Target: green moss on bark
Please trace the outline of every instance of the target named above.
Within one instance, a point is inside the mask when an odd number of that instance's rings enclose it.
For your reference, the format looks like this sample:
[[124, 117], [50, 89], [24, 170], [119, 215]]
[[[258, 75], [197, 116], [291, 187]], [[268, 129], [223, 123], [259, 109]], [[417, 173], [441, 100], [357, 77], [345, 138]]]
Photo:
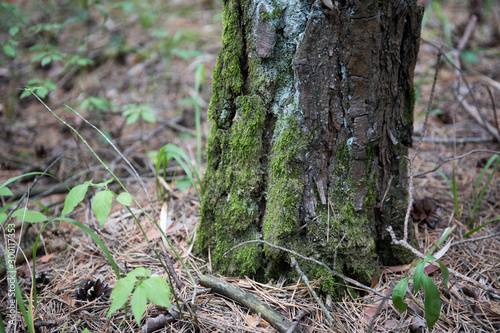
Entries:
[[204, 220], [200, 224], [198, 239], [198, 243], [201, 249], [212, 248], [212, 259], [214, 266], [220, 267], [221, 272], [229, 272], [240, 271], [245, 274], [253, 274], [260, 268], [260, 262], [256, 246], [243, 247], [231, 253], [228, 258], [223, 258], [222, 254], [227, 251], [238, 242], [259, 238], [257, 227], [261, 213], [259, 206], [262, 176], [261, 158], [262, 152], [262, 138], [266, 113], [261, 98], [257, 96], [240, 96], [235, 101], [236, 112], [231, 131], [221, 131], [217, 129], [215, 123], [207, 146], [208, 162], [208, 168], [205, 177], [207, 195], [203, 198], [201, 215]]
[[[264, 239], [272, 243], [289, 246], [291, 242], [290, 236], [298, 229], [298, 213], [302, 200], [303, 183], [301, 179], [302, 163], [299, 158], [304, 148], [304, 144], [300, 144], [306, 139], [300, 134], [296, 120], [292, 117], [288, 117], [280, 123], [276, 124], [277, 128], [275, 135], [272, 154], [270, 160], [268, 191], [266, 209], [263, 226]], [[266, 248], [266, 255], [271, 258], [275, 258], [281, 255], [276, 249]]]
[[223, 26], [222, 49], [218, 56], [216, 65], [213, 72], [213, 92], [208, 113], [210, 119], [216, 122], [219, 127], [227, 129], [230, 127], [232, 119], [234, 115], [234, 99], [241, 93], [244, 82], [242, 70], [242, 65], [244, 54], [244, 44], [243, 35], [241, 30], [242, 22], [242, 15], [239, 2], [232, 0], [225, 3], [223, 10]]

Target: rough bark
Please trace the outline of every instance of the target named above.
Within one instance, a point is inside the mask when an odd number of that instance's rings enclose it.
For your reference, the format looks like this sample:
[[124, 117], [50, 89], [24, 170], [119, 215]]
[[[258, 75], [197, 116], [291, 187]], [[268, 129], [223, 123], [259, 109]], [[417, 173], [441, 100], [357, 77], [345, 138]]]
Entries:
[[[390, 225], [401, 235], [407, 200], [407, 149], [411, 144], [414, 98], [412, 79], [418, 47], [422, 11], [416, 6], [416, 1], [370, 1], [366, 0], [334, 1], [331, 9], [322, 1], [280, 0], [244, 1], [226, 0], [223, 13], [223, 44], [214, 73], [213, 95], [209, 112], [213, 125], [207, 145], [207, 168], [197, 243], [198, 249], [211, 256], [212, 265], [223, 274], [275, 277], [289, 269], [285, 256], [273, 249], [254, 244], [237, 249], [226, 258], [221, 255], [239, 242], [259, 238], [333, 265], [334, 250], [342, 236], [346, 233], [337, 255], [337, 270], [366, 282], [377, 273], [377, 256], [387, 263], [409, 260], [407, 253], [392, 247], [385, 229]], [[306, 273], [312, 278], [324, 272], [310, 266]]]

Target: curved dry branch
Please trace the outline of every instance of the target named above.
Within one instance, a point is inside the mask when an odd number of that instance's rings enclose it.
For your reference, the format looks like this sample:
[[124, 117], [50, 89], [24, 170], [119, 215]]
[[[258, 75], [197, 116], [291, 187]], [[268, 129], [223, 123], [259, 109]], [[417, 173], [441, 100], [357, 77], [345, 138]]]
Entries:
[[[272, 326], [282, 333], [286, 333], [288, 329], [293, 323], [275, 311], [270, 307], [260, 301], [254, 296], [247, 292], [223, 280], [207, 274], [199, 277], [199, 283], [203, 286], [211, 289], [215, 292], [236, 301], [237, 302], [257, 313], [261, 313], [262, 317]], [[291, 332], [296, 333], [301, 332], [297, 327]]]

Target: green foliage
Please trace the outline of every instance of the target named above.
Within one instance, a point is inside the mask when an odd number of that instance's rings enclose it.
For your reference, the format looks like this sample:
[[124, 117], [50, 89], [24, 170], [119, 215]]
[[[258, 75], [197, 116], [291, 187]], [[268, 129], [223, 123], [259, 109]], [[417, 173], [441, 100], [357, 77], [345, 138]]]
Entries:
[[[481, 201], [500, 165], [500, 156], [497, 154], [491, 157], [487, 162], [477, 180], [472, 195], [470, 209], [470, 215], [467, 220], [467, 225], [469, 229], [473, 229], [475, 222], [478, 208]], [[458, 191], [455, 170], [455, 165], [453, 165], [452, 179], [451, 180], [440, 170], [437, 171], [444, 179], [450, 188], [451, 188], [454, 201], [455, 211], [456, 216], [461, 217], [459, 204]], [[494, 219], [489, 221], [465, 235], [467, 236], [480, 229], [492, 222], [499, 219]], [[480, 190], [480, 188], [487, 171], [491, 168], [492, 166], [491, 173]]]
[[47, 220], [47, 217], [43, 214], [39, 212], [35, 211], [29, 210], [28, 209], [23, 207], [16, 210], [12, 213], [12, 217], [15, 217], [22, 221], [33, 223], [42, 222]]
[[[22, 178], [31, 176], [40, 175], [52, 176], [49, 174], [41, 172], [32, 172], [13, 177], [7, 180], [7, 181], [0, 185], [0, 196], [13, 196], [12, 191], [6, 186]], [[15, 217], [21, 218], [21, 221], [24, 216], [26, 222], [38, 222], [42, 218], [42, 214], [36, 211], [33, 211], [23, 208], [15, 211]], [[0, 224], [7, 220], [7, 210], [13, 205], [19, 202], [15, 201], [0, 207]], [[44, 215], [45, 218], [42, 221], [47, 219]], [[43, 205], [42, 208], [46, 208]]]
[[154, 110], [150, 106], [149, 104], [128, 104], [124, 106], [123, 114], [126, 118], [127, 125], [137, 122], [140, 118], [145, 121], [151, 123], [156, 123], [156, 119]]
[[406, 277], [401, 280], [393, 289], [392, 298], [394, 305], [399, 311], [403, 312], [408, 308], [408, 304], [405, 302], [404, 297], [407, 291], [408, 279], [410, 278]]
[[83, 183], [79, 185], [78, 185], [72, 189], [70, 191], [65, 199], [65, 201], [63, 209], [60, 216], [64, 217], [69, 213], [73, 211], [76, 206], [81, 202], [82, 202], [87, 191], [92, 182], [92, 180]]
[[[38, 96], [42, 99], [43, 99], [47, 96], [49, 91], [52, 91], [57, 89], [56, 83], [55, 85], [50, 78], [47, 78], [43, 80], [38, 78], [36, 78], [28, 81], [29, 86], [27, 86], [27, 88], [35, 92], [37, 96]], [[31, 93], [26, 90], [21, 93], [20, 98], [21, 99], [28, 97]]]
[[[493, 155], [488, 161], [482, 171], [478, 179], [474, 188], [472, 198], [474, 203], [471, 212], [471, 217], [467, 224], [469, 228], [472, 228], [474, 224], [477, 211], [479, 204], [483, 197], [487, 189], [498, 169], [500, 165], [500, 155]], [[491, 171], [491, 173], [482, 189], [478, 195], [478, 191], [486, 172], [495, 161], [497, 161]]]
[[94, 111], [98, 110], [103, 112], [107, 112], [108, 110], [113, 109], [116, 107], [112, 102], [105, 98], [99, 97], [87, 97], [81, 104], [81, 108], [86, 109], [90, 111]]
[[[433, 256], [428, 256], [416, 266], [413, 276], [413, 283], [415, 294], [423, 287], [425, 295], [424, 304], [425, 317], [428, 328], [431, 330], [439, 317], [441, 306], [441, 301], [438, 289], [432, 280], [424, 273], [425, 263], [432, 260], [436, 260]], [[407, 291], [408, 277], [406, 277], [397, 284], [393, 291], [392, 298], [394, 306], [400, 311], [403, 312], [408, 308], [408, 304], [405, 302], [404, 297]], [[443, 275], [448, 273], [446, 266], [441, 262], [437, 261], [440, 263], [440, 267], [443, 271]]]
[[463, 238], [465, 238], [476, 232], [481, 229], [493, 222], [498, 221], [500, 220], [500, 217], [497, 217], [484, 223], [477, 227], [471, 230], [465, 234], [464, 234]]
[[[432, 254], [438, 246], [442, 244], [456, 227], [446, 229], [439, 241], [428, 252], [425, 258], [417, 261], [416, 266], [413, 271], [412, 280], [415, 294], [423, 287], [425, 296], [424, 303], [424, 309], [426, 322], [429, 329], [433, 327], [439, 317], [441, 308], [441, 300], [438, 288], [429, 276], [424, 273], [425, 266], [431, 261], [437, 262], [442, 272], [444, 289], [448, 291], [449, 272], [446, 266], [442, 261], [438, 260], [447, 250], [452, 242], [448, 242], [440, 251], [436, 252], [434, 256]], [[408, 291], [408, 282], [411, 277], [405, 277], [393, 288], [392, 298], [394, 306], [400, 311], [403, 312], [408, 308], [408, 304], [405, 302], [404, 297]]]
[[[70, 213], [83, 199], [92, 181], [88, 181], [73, 188], [67, 196], [63, 210], [63, 216], [60, 218], [55, 218], [48, 221], [45, 215], [37, 211], [29, 210], [25, 207], [17, 209], [10, 215], [14, 218], [17, 218], [25, 222], [34, 223], [47, 221], [40, 230], [33, 246], [33, 273], [32, 280], [36, 281], [36, 252], [41, 235], [46, 226], [56, 221], [65, 221], [73, 224], [87, 233], [103, 251], [112, 265], [116, 275], [120, 279], [119, 270], [111, 254], [105, 245], [92, 230], [78, 221], [63, 217]], [[34, 332], [33, 324], [37, 306], [37, 295], [35, 286], [32, 284], [31, 293], [33, 298], [28, 300], [28, 304], [34, 304], [26, 309], [23, 296], [14, 271], [10, 269], [7, 269], [15, 285], [15, 294], [18, 306], [30, 332]], [[0, 185], [0, 194], [6, 196], [11, 196], [12, 192], [8, 189], [7, 185], [23, 177], [35, 175], [47, 175], [49, 174], [38, 172], [34, 172], [11, 178]], [[6, 210], [10, 208], [15, 202], [0, 208], [0, 223], [6, 221], [7, 217]], [[124, 203], [129, 202], [128, 192], [126, 195], [121, 195], [120, 202]], [[8, 232], [13, 232], [12, 228], [13, 224], [9, 224], [5, 227]], [[105, 190], [99, 193], [105, 192], [110, 190]], [[103, 186], [104, 183], [98, 185]]]
[[[166, 181], [167, 174], [166, 170], [167, 166], [167, 162], [170, 160], [175, 159], [185, 172], [189, 180], [191, 185], [194, 187], [199, 200], [201, 203], [201, 197], [197, 185], [200, 187], [201, 195], [203, 194], [203, 185], [200, 178], [198, 173], [187, 155], [185, 151], [173, 144], [167, 144], [158, 151], [155, 169], [155, 173], [156, 177], [160, 177], [160, 170], [163, 169], [163, 177]], [[157, 186], [157, 191], [160, 197], [161, 190], [159, 186]], [[193, 176], [193, 174], [196, 178], [196, 182]]]
[[171, 308], [170, 297], [170, 289], [168, 284], [164, 279], [159, 276], [151, 276], [151, 271], [140, 267], [130, 272], [124, 277], [118, 280], [111, 295], [112, 303], [107, 315], [108, 319], [112, 314], [125, 305], [131, 292], [132, 294], [131, 303], [131, 310], [139, 326], [141, 326], [141, 320], [146, 308], [148, 298], [153, 303], [160, 306]]
[[26, 14], [21, 10], [18, 6], [4, 2], [0, 3], [0, 29], [8, 29], [9, 37], [6, 42], [0, 43], [2, 47], [4, 54], [11, 58], [16, 57], [16, 48], [19, 43], [16, 38], [21, 28], [26, 24], [27, 20]]

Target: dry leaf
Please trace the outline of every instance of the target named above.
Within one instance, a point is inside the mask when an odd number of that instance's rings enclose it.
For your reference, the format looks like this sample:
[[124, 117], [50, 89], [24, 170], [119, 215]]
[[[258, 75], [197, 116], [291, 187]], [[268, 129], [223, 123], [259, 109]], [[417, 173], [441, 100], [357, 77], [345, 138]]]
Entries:
[[246, 316], [245, 320], [248, 325], [252, 327], [257, 327], [261, 322], [261, 315], [259, 312], [258, 314], [250, 315], [246, 315], [245, 318]]
[[411, 264], [405, 264], [407, 265], [403, 265], [393, 266], [387, 267], [383, 269], [383, 273], [394, 273], [403, 272], [407, 270], [411, 267]]
[[374, 275], [371, 280], [371, 282], [370, 286], [372, 289], [376, 287], [379, 281], [377, 277], [377, 276]]
[[398, 321], [394, 319], [388, 319], [385, 324], [385, 328], [388, 330], [392, 330], [397, 328], [398, 326]]
[[46, 263], [50, 262], [53, 257], [54, 257], [55, 253], [51, 253], [53, 254], [49, 254], [39, 257], [38, 260], [40, 260], [41, 263]]

